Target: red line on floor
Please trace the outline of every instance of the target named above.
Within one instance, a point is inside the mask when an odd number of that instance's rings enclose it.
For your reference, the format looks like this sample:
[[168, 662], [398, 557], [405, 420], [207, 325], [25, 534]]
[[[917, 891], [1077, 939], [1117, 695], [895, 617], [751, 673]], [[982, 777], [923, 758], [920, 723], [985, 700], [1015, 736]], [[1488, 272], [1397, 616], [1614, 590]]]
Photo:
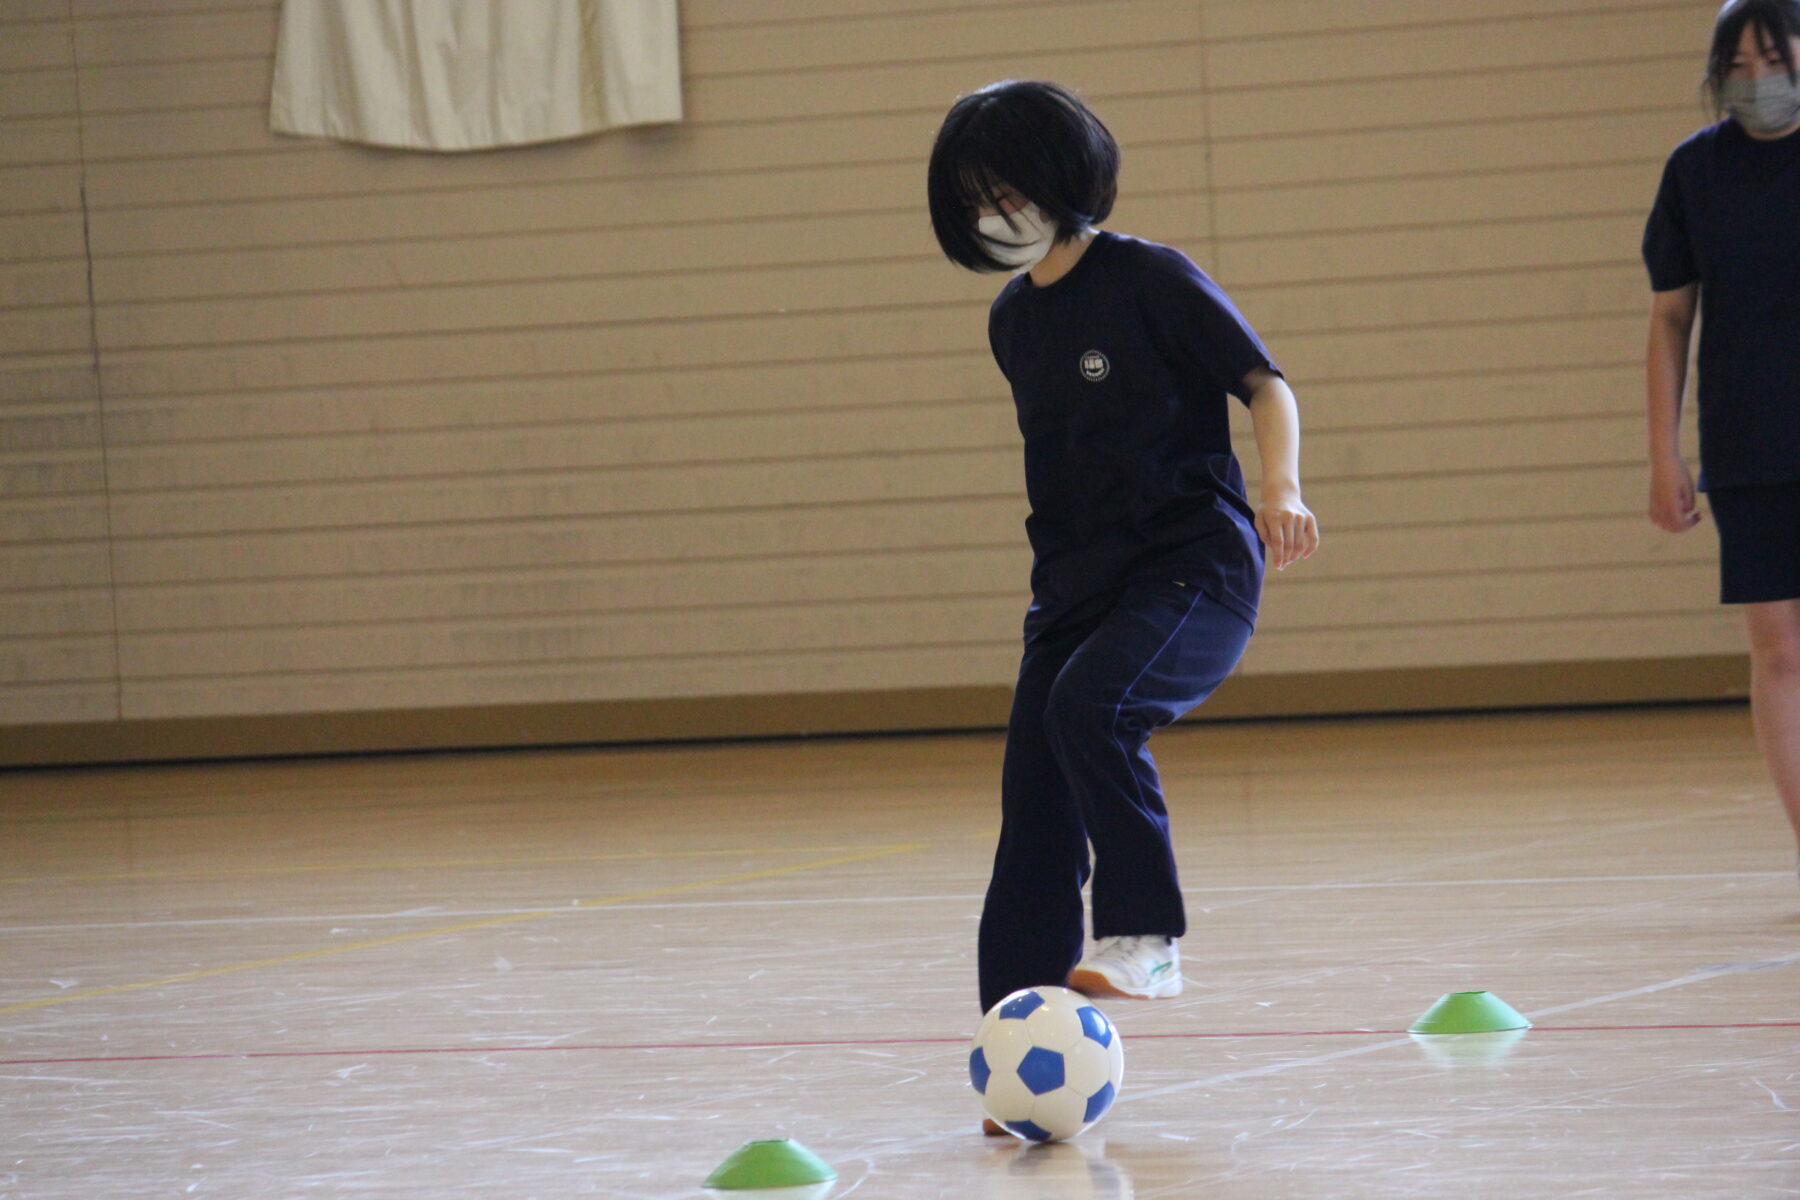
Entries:
[[[226, 1052], [162, 1055], [61, 1057], [0, 1060], [0, 1066], [19, 1066], [271, 1059], [421, 1055], [468, 1055], [561, 1052], [625, 1052], [702, 1050], [834, 1048], [966, 1044], [966, 1037], [881, 1039], [623, 1044], [580, 1044], [533, 1046], [380, 1048]], [[1257, 1031], [1134, 1034], [1129, 1040], [1229, 1040], [1264, 1038], [1362, 1037], [1403, 1035], [1409, 1031], [1401, 1029], [1355, 1029], [1351, 1030]], [[1530, 1033], [1646, 1032], [1800, 1028], [1800, 1021], [1763, 1022], [1565, 1026], [1535, 1026]]]

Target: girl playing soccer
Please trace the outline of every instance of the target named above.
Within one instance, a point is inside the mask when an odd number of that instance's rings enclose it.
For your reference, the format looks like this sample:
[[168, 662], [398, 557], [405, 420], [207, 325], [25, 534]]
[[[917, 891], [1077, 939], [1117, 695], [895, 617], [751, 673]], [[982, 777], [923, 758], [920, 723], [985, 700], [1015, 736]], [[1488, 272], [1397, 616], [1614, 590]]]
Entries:
[[1704, 302], [1698, 369], [1701, 488], [1707, 492], [1721, 547], [1721, 602], [1744, 606], [1751, 650], [1753, 719], [1765, 761], [1798, 839], [1800, 835], [1800, 69], [1800, 0], [1730, 0], [1716, 20], [1705, 85], [1717, 110], [1730, 116], [1683, 141], [1668, 161], [1644, 237], [1644, 255], [1654, 293], [1647, 357], [1651, 519], [1664, 530], [1683, 533], [1699, 522], [1694, 482], [1680, 454], [1677, 437], [1689, 346], [1697, 309]]
[[[937, 240], [950, 261], [974, 271], [1016, 271], [990, 309], [989, 343], [1014, 396], [1024, 447], [1032, 592], [1002, 771], [1002, 828], [979, 930], [979, 992], [983, 1011], [1022, 986], [1066, 984], [1094, 995], [1173, 997], [1183, 986], [1175, 942], [1186, 929], [1166, 810], [1147, 739], [1209, 696], [1238, 663], [1252, 633], [1266, 557], [1278, 570], [1312, 553], [1319, 541], [1315, 519], [1302, 502], [1298, 468], [1299, 425], [1295, 399], [1256, 335], [1217, 284], [1177, 250], [1098, 229], [1113, 207], [1120, 152], [1108, 130], [1074, 95], [1050, 83], [1008, 81], [959, 99], [939, 130], [927, 171], [930, 212]], [[1251, 507], [1229, 437], [1228, 395], [1248, 403], [1263, 469], [1260, 506]], [[1094, 950], [1084, 958], [1082, 890], [1090, 874], [1091, 841]]]

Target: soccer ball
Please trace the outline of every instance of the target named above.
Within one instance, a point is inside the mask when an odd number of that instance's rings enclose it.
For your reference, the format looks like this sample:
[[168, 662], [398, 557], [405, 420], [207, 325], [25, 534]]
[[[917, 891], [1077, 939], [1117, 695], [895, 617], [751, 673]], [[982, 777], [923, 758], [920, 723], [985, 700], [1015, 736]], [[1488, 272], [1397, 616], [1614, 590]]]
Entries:
[[1066, 988], [1045, 986], [1015, 991], [986, 1014], [974, 1038], [970, 1059], [970, 1079], [989, 1116], [1019, 1137], [1036, 1143], [1072, 1138], [1101, 1118], [1112, 1105], [1123, 1079], [1123, 1041], [1107, 1017], [1083, 996]]

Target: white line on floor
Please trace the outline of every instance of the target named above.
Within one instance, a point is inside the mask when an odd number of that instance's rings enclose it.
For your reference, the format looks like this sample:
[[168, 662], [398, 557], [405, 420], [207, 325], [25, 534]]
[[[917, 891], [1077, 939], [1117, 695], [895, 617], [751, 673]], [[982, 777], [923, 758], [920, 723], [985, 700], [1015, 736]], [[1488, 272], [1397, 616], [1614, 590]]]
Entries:
[[[1183, 888], [1184, 895], [1301, 893], [1360, 890], [1615, 883], [1638, 883], [1791, 879], [1791, 870], [1702, 873], [1375, 881], [1333, 883], [1244, 885]], [[314, 914], [0, 926], [0, 935], [115, 929], [141, 929], [301, 923], [335, 923], [521, 915], [558, 907], [550, 903], [521, 908], [464, 910], [433, 907], [382, 913]], [[980, 892], [905, 896], [780, 898], [644, 903], [570, 910], [590, 915], [635, 911], [771, 907], [867, 905], [914, 903], [980, 903]]]

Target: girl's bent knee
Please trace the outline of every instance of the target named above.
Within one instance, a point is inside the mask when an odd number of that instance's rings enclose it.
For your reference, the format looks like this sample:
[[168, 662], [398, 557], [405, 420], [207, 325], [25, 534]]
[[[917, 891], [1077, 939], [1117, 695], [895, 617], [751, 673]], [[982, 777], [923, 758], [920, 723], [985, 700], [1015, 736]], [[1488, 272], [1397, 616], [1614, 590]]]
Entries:
[[1096, 739], [1110, 739], [1114, 736], [1119, 712], [1116, 700], [1060, 680], [1050, 693], [1043, 717], [1045, 731], [1053, 746], [1084, 743]]

